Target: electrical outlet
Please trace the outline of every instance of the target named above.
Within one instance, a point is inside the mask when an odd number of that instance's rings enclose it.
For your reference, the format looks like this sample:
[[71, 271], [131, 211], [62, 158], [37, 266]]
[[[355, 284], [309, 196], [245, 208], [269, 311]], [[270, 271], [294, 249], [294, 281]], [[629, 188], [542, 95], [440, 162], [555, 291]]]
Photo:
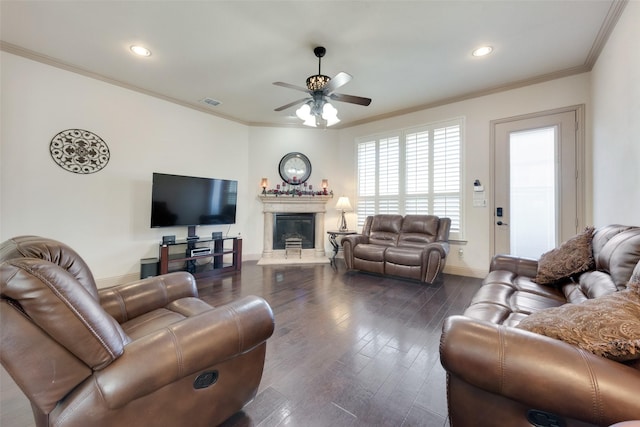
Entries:
[[458, 251], [458, 255], [461, 260], [464, 256], [464, 251], [461, 247]]

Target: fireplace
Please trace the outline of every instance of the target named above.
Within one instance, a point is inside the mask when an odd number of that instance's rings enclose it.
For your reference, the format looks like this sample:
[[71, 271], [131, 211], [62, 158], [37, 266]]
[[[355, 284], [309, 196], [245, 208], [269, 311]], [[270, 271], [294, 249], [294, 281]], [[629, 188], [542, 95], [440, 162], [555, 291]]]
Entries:
[[[263, 205], [264, 221], [263, 232], [263, 251], [262, 256], [258, 264], [263, 265], [270, 263], [290, 263], [299, 262], [328, 263], [329, 259], [325, 251], [325, 245], [327, 238], [324, 228], [326, 205], [333, 195], [321, 196], [301, 196], [291, 197], [283, 196], [279, 197], [263, 195], [259, 197]], [[303, 239], [303, 245], [301, 249], [301, 259], [294, 257], [286, 258], [285, 244], [283, 234], [298, 234], [302, 237], [294, 236]], [[279, 231], [276, 222], [283, 222], [278, 226], [283, 230]]]
[[314, 249], [315, 215], [312, 213], [275, 213], [275, 221], [273, 229], [273, 250], [285, 249], [285, 245], [286, 239], [293, 238], [298, 238], [302, 239], [302, 249]]

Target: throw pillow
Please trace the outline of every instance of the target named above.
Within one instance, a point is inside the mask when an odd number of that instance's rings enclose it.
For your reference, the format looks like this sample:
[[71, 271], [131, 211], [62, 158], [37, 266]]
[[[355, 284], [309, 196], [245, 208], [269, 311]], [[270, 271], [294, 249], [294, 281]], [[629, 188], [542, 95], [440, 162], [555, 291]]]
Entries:
[[603, 357], [621, 362], [640, 359], [640, 284], [630, 284], [628, 289], [577, 304], [567, 304], [563, 306], [546, 309], [532, 314], [520, 322], [516, 327], [563, 341]]
[[589, 270], [593, 269], [595, 265], [591, 244], [594, 231], [594, 227], [587, 227], [584, 232], [568, 240], [559, 247], [543, 254], [538, 262], [538, 267], [536, 277], [532, 280], [536, 283], [543, 285], [551, 285], [559, 281]]

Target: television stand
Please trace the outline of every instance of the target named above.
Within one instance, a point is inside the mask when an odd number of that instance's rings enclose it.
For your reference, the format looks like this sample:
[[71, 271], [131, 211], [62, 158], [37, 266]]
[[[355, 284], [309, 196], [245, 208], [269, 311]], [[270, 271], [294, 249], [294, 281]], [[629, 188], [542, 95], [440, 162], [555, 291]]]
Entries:
[[192, 240], [198, 240], [199, 238], [200, 237], [196, 235], [196, 226], [194, 225], [190, 225], [192, 226], [188, 226], [187, 240], [191, 241]]
[[[240, 271], [242, 262], [242, 239], [236, 237], [216, 239], [212, 238], [198, 239], [188, 238], [184, 240], [177, 240], [173, 243], [160, 243], [160, 274], [165, 274], [176, 271], [187, 271], [191, 273], [197, 278], [207, 277], [233, 271]], [[193, 249], [206, 249], [210, 250], [197, 251]]]

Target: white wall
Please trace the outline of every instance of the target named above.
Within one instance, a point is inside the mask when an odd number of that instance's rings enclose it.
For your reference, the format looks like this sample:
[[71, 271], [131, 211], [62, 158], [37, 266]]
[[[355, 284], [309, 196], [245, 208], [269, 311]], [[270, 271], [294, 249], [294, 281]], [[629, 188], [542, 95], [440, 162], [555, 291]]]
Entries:
[[[0, 240], [22, 234], [37, 234], [55, 238], [71, 245], [84, 257], [103, 286], [139, 272], [139, 258], [157, 256], [158, 242], [163, 234], [186, 235], [186, 228], [149, 229], [151, 175], [154, 171], [239, 180], [238, 222], [229, 233], [243, 235], [245, 259], [256, 259], [262, 251], [262, 209], [258, 199], [260, 178], [267, 177], [272, 185], [280, 180], [277, 169], [280, 158], [289, 151], [300, 151], [311, 159], [313, 171], [309, 182], [316, 186], [326, 177], [337, 196], [346, 194], [355, 202], [354, 140], [360, 136], [463, 116], [466, 121], [464, 163], [466, 243], [462, 260], [458, 258], [455, 245], [448, 261], [447, 271], [482, 276], [488, 267], [492, 218], [488, 208], [473, 208], [471, 187], [475, 178], [483, 181], [491, 198], [489, 146], [491, 120], [584, 103], [587, 107], [586, 178], [587, 222], [599, 225], [614, 222], [639, 224], [640, 203], [638, 166], [640, 162], [640, 64], [638, 44], [640, 39], [640, 2], [630, 2], [592, 72], [429, 109], [343, 130], [247, 127], [1, 51]], [[49, 156], [49, 142], [56, 133], [72, 127], [94, 131], [108, 143], [112, 157], [106, 168], [93, 175], [76, 175], [59, 168]], [[336, 199], [328, 203], [325, 229], [337, 224]], [[201, 226], [200, 234], [228, 230]], [[355, 214], [348, 215], [349, 226], [355, 224]]]
[[[355, 162], [355, 138], [390, 130], [437, 122], [461, 116], [465, 117], [465, 133], [463, 179], [465, 196], [463, 213], [466, 245], [452, 245], [445, 272], [483, 277], [488, 269], [490, 258], [490, 236], [493, 218], [489, 208], [472, 207], [472, 189], [474, 180], [478, 178], [485, 187], [488, 202], [492, 196], [490, 161], [490, 122], [493, 120], [580, 104], [586, 104], [588, 100], [589, 73], [582, 74], [446, 105], [343, 130], [340, 134], [341, 160], [345, 168]], [[462, 259], [457, 255], [460, 248], [464, 251]], [[355, 182], [355, 175], [352, 176], [351, 182]], [[351, 193], [355, 193], [355, 189], [351, 189]]]
[[640, 1], [631, 1], [627, 5], [611, 36], [592, 71], [593, 131], [593, 169], [594, 225], [599, 226], [612, 223], [640, 225], [640, 24]]
[[[254, 195], [248, 205], [252, 213], [253, 220], [246, 232], [252, 236], [251, 242], [243, 242], [248, 248], [242, 247], [246, 259], [258, 259], [263, 249], [263, 223], [262, 204], [257, 196], [261, 193], [260, 182], [263, 177], [268, 179], [269, 188], [273, 188], [282, 181], [278, 171], [279, 162], [284, 155], [291, 152], [300, 152], [309, 158], [312, 166], [312, 170], [308, 183], [313, 185], [314, 189], [320, 189], [322, 179], [329, 179], [329, 189], [335, 192], [334, 198], [326, 204], [327, 211], [325, 217], [325, 230], [337, 229], [338, 213], [335, 209], [335, 205], [345, 186], [343, 171], [336, 167], [338, 140], [338, 131], [332, 129], [259, 127], [252, 127], [249, 131], [249, 153], [248, 170], [249, 180], [253, 185], [252, 190]], [[325, 235], [325, 251], [329, 251], [330, 245]]]
[[[150, 199], [152, 171], [239, 180], [239, 199], [238, 224], [231, 229], [232, 234], [243, 231], [253, 220], [248, 201], [255, 192], [255, 183], [247, 180], [248, 130], [245, 126], [17, 56], [2, 51], [1, 100], [2, 104], [0, 178], [0, 240], [27, 233], [46, 236], [68, 243], [83, 256], [102, 286], [118, 281], [119, 276], [139, 274], [139, 259], [158, 255], [158, 243], [164, 233], [186, 237], [186, 227], [150, 229]], [[66, 172], [54, 162], [49, 153], [49, 142], [58, 132], [72, 128], [87, 129], [99, 135], [109, 146], [111, 158], [107, 166], [96, 174], [83, 175]], [[197, 232], [206, 234], [217, 227], [200, 227]]]

